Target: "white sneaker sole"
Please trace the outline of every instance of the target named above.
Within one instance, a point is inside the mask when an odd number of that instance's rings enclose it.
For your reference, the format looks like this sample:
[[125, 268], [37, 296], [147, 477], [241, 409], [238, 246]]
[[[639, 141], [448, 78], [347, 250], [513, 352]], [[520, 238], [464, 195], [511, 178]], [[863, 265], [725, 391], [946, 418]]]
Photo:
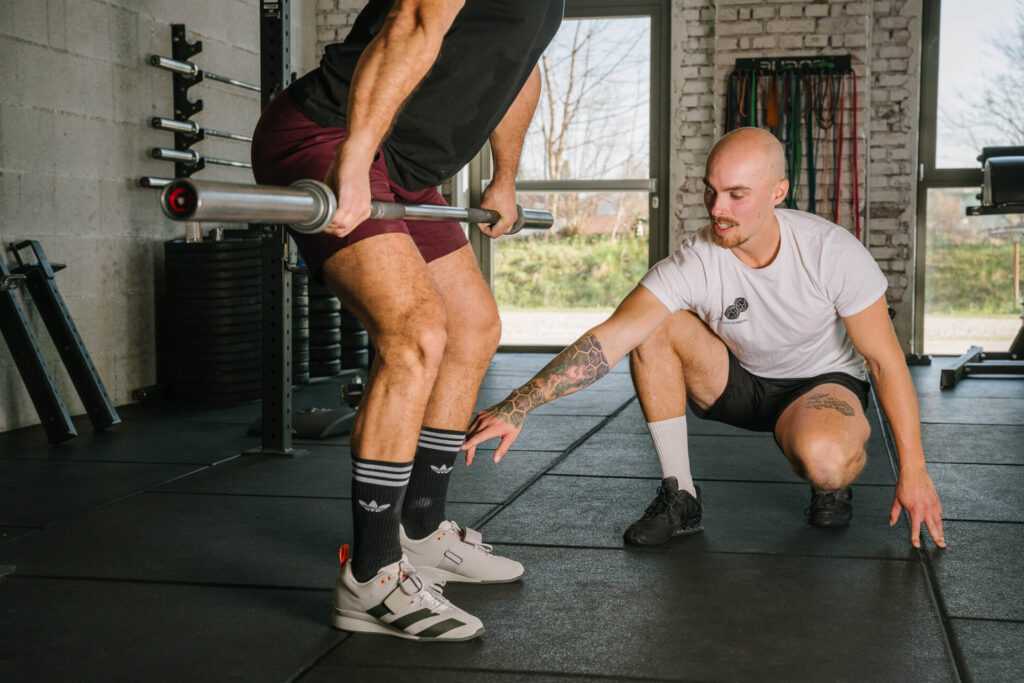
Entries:
[[487, 584], [499, 584], [516, 582], [522, 578], [525, 572], [519, 574], [510, 578], [486, 579], [479, 579], [455, 573], [434, 566], [423, 565], [424, 568], [446, 580], [447, 582], [458, 583]]
[[444, 636], [424, 638], [384, 624], [366, 613], [335, 609], [333, 619], [333, 627], [337, 629], [351, 632], [388, 635], [410, 640], [426, 642], [458, 642], [470, 640], [479, 637], [485, 630], [483, 626], [473, 634], [458, 638]]

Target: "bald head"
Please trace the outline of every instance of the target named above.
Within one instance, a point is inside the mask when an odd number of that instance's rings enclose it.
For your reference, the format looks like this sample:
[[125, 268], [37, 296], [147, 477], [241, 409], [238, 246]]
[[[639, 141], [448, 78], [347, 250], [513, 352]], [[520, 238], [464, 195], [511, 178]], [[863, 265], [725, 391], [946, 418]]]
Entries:
[[744, 166], [756, 171], [763, 179], [772, 182], [785, 178], [786, 161], [784, 147], [778, 139], [768, 131], [760, 128], [748, 127], [734, 130], [719, 139], [713, 147], [708, 157], [707, 166], [709, 170], [713, 163], [724, 163], [730, 166], [740, 163]]

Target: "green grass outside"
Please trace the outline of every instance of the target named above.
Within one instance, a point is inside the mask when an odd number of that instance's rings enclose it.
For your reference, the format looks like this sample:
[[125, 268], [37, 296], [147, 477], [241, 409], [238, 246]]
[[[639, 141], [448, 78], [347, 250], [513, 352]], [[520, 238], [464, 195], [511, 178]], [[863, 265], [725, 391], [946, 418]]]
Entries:
[[602, 235], [578, 235], [553, 239], [543, 234], [502, 241], [495, 247], [495, 296], [500, 308], [507, 310], [588, 310], [600, 310], [615, 307], [647, 271], [648, 244], [646, 239], [638, 239], [631, 236], [612, 238]]
[[1013, 295], [1013, 245], [1008, 243], [999, 244], [993, 243], [969, 244], [943, 240], [937, 240], [930, 245], [926, 260], [927, 276], [926, 313], [945, 315], [1020, 315], [1020, 302]]

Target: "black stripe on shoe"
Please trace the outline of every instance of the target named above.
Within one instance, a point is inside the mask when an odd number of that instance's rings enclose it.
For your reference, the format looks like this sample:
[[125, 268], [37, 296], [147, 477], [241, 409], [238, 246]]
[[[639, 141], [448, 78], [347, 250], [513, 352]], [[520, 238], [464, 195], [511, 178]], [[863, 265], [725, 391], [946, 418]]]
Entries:
[[454, 629], [466, 625], [457, 619], [450, 618], [440, 622], [416, 634], [417, 637], [424, 638], [432, 638], [440, 636]]
[[438, 616], [438, 614], [428, 609], [424, 608], [404, 616], [389, 623], [388, 625], [404, 630], [418, 622], [431, 617]]

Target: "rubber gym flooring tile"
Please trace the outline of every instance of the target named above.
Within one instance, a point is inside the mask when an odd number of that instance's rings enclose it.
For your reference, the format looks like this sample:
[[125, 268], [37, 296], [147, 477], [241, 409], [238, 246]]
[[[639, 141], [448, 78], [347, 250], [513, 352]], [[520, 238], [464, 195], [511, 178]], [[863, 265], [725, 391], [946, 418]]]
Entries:
[[[345, 680], [359, 681], [361, 683], [394, 683], [398, 681], [415, 681], [415, 683], [479, 683], [483, 681], [498, 683], [565, 683], [565, 676], [548, 676], [529, 673], [519, 673], [467, 670], [462, 671], [442, 670], [425, 670], [421, 667], [411, 665], [406, 669], [383, 666], [345, 666], [344, 671]], [[322, 666], [314, 669], [298, 679], [299, 683], [336, 683], [339, 679], [339, 671], [329, 666]], [[643, 679], [573, 675], [571, 679], [574, 683], [584, 683], [600, 681], [613, 681], [619, 683]]]
[[487, 631], [480, 639], [431, 649], [426, 657], [422, 645], [355, 633], [315, 666], [312, 680], [324, 680], [322, 670], [343, 676], [350, 666], [367, 666], [382, 662], [428, 671], [476, 672], [483, 681], [490, 671], [527, 672], [551, 676], [574, 674], [699, 681], [773, 681], [955, 680], [955, 672], [947, 658], [941, 620], [933, 611], [923, 571], [915, 563], [735, 554], [695, 554], [680, 562], [674, 554], [555, 548], [523, 548], [517, 555], [528, 571], [522, 583], [486, 586], [450, 585], [445, 589], [457, 604], [481, 618]]
[[939, 395], [953, 397], [981, 397], [1024, 398], [1024, 383], [1019, 375], [1015, 377], [1001, 376], [973, 377], [959, 381], [953, 388], [942, 389], [940, 384], [941, 370], [953, 365], [957, 357], [933, 357], [932, 366], [914, 366], [909, 369], [918, 395]]
[[126, 463], [86, 462], [53, 462], [37, 460], [0, 460], [0, 524], [42, 527], [77, 516], [97, 506], [133, 494], [196, 471], [196, 466]]
[[929, 473], [941, 498], [944, 519], [979, 521], [996, 521], [1024, 523], [1024, 507], [1021, 503], [1024, 487], [1024, 465], [977, 465], [932, 463], [929, 467]]
[[[338, 547], [352, 540], [350, 503], [343, 500], [270, 497], [145, 493], [92, 512], [83, 518], [53, 527], [43, 532], [0, 547], [0, 564], [16, 566], [18, 575], [76, 577], [315, 588], [332, 587], [338, 568]], [[488, 512], [490, 506], [451, 504], [449, 512], [467, 524]]]
[[[562, 415], [541, 415], [531, 415], [528, 419], [528, 428], [523, 431], [513, 446], [514, 450], [537, 451], [564, 451], [605, 421], [605, 416], [578, 415], [568, 419]], [[494, 439], [485, 442], [486, 449], [492, 450], [496, 448], [499, 442]]]
[[330, 627], [330, 591], [284, 590], [79, 580], [61, 580], [9, 577], [0, 583], [0, 678], [9, 681], [226, 681], [277, 682], [286, 680], [346, 636]]
[[1021, 672], [1024, 668], [1024, 649], [1020, 648], [1024, 640], [1024, 623], [1019, 622], [982, 621], [953, 619], [950, 623], [956, 642], [964, 657], [968, 673], [974, 681], [1011, 681], [1020, 679]]
[[246, 436], [245, 431], [237, 426], [206, 422], [167, 419], [163, 421], [148, 421], [144, 424], [134, 423], [123, 423], [97, 433], [87, 432], [58, 445], [35, 448], [21, 446], [12, 448], [5, 443], [5, 435], [0, 435], [0, 453], [3, 459], [35, 459], [56, 462], [79, 461], [93, 461], [208, 465], [233, 456], [245, 449], [258, 445], [258, 439]]
[[[693, 476], [700, 479], [781, 482], [800, 482], [770, 435], [735, 437], [695, 435], [689, 438], [689, 451]], [[553, 469], [551, 473], [592, 476], [637, 477], [661, 480], [661, 468], [650, 437], [645, 434], [618, 434], [602, 429], [586, 441]], [[888, 455], [882, 443], [869, 443], [867, 465], [857, 481], [862, 484], [894, 484], [895, 480]]]
[[941, 591], [948, 614], [952, 617], [1024, 621], [1024, 593], [1021, 588], [1024, 575], [1024, 523], [962, 522], [944, 522], [944, 531], [948, 547], [944, 551], [928, 546], [927, 555]]
[[[558, 353], [498, 353], [490, 365], [489, 371], [506, 373], [513, 372], [520, 372], [527, 373], [527, 379], [543, 368], [555, 357]], [[629, 371], [628, 358], [624, 358], [610, 369], [609, 373], [623, 373], [628, 375]]]
[[[532, 412], [530, 416], [551, 415], [571, 416], [582, 415], [596, 415], [605, 416], [615, 411], [634, 398], [633, 392], [622, 392], [592, 391], [586, 389], [540, 406]], [[508, 395], [507, 391], [482, 390], [478, 396], [476, 404], [477, 411], [490, 407], [504, 399]]]
[[1024, 464], [1024, 425], [974, 425], [922, 424], [922, 437], [926, 459], [929, 463], [939, 462], [982, 464]]
[[[0, 526], [0, 545], [14, 540], [38, 531], [38, 528], [32, 527]], [[2, 568], [0, 568], [0, 577], [4, 574]]]
[[[502, 391], [507, 394], [530, 380], [533, 374], [528, 373], [512, 373], [493, 371], [487, 374], [482, 383], [481, 389], [486, 390]], [[632, 382], [628, 373], [613, 372], [607, 375], [582, 391], [611, 392], [622, 392], [625, 397], [635, 396]]]
[[919, 395], [919, 406], [922, 423], [984, 424], [991, 425], [1021, 425], [1024, 421], [1024, 399], [1004, 398], [948, 397], [943, 395]]
[[[351, 458], [347, 450], [320, 446], [308, 446], [308, 454], [290, 458], [256, 455], [246, 455], [189, 477], [177, 480], [159, 489], [163, 492], [339, 498], [349, 500], [351, 492]], [[450, 481], [448, 501], [454, 502], [500, 503], [549, 466], [559, 456], [557, 452], [516, 451], [514, 456], [496, 465], [492, 462], [491, 451], [479, 451], [471, 468], [458, 461]]]
[[[803, 512], [811, 497], [807, 484], [788, 484], [698, 481], [704, 501], [703, 533], [674, 539], [663, 546], [638, 549], [671, 552], [733, 552], [910, 559], [912, 551], [908, 528], [902, 525], [893, 530], [888, 525], [888, 514], [892, 501], [892, 486], [855, 486], [855, 518], [849, 527], [834, 529], [809, 527]], [[514, 543], [526, 540], [532, 544], [556, 546], [623, 548], [622, 532], [639, 517], [656, 494], [657, 481], [649, 480], [548, 476], [540, 480], [482, 527], [490, 543]]]

